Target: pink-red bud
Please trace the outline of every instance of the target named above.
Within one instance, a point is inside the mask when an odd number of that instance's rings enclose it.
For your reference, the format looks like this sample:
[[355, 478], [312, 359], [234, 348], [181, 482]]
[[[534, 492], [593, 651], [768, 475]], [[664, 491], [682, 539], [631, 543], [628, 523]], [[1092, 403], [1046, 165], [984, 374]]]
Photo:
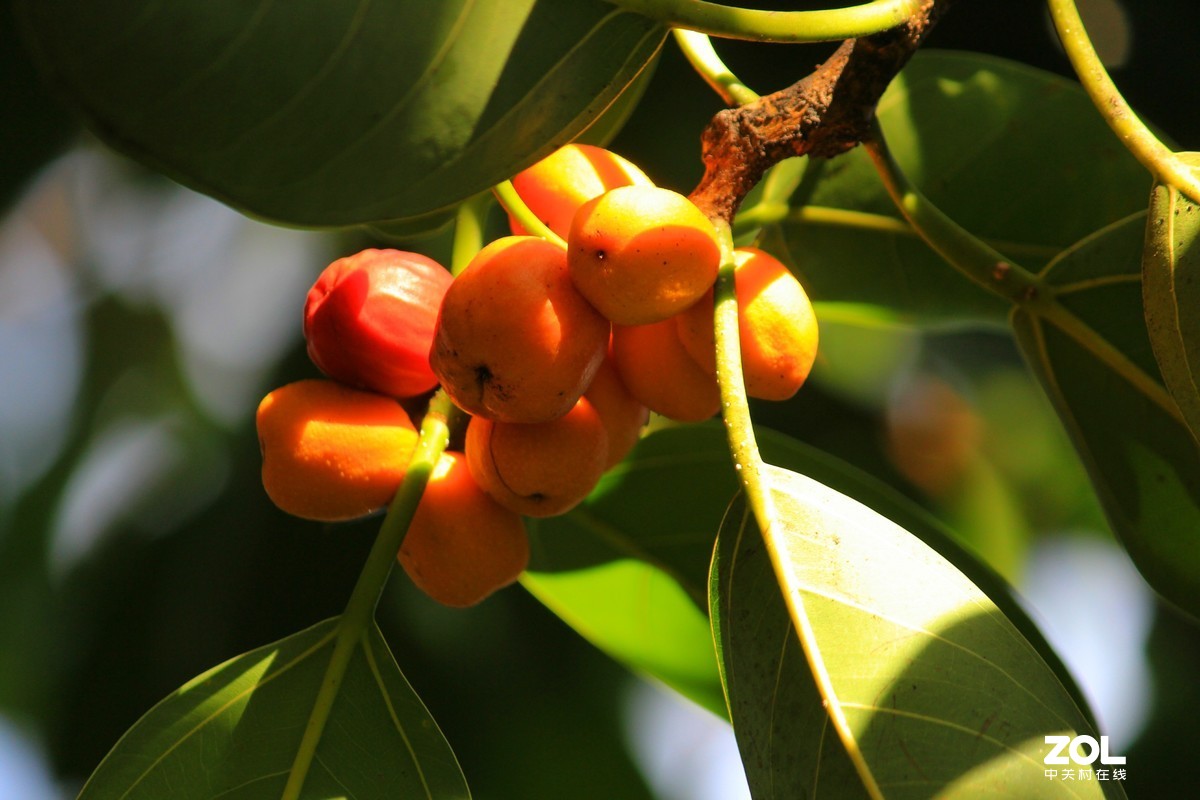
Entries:
[[321, 274], [308, 294], [304, 316], [304, 329], [309, 357], [326, 375], [340, 382], [400, 398], [412, 397], [428, 391], [438, 384], [428, 358], [439, 306], [453, 278], [438, 262], [416, 253], [387, 249], [368, 249], [333, 262]]

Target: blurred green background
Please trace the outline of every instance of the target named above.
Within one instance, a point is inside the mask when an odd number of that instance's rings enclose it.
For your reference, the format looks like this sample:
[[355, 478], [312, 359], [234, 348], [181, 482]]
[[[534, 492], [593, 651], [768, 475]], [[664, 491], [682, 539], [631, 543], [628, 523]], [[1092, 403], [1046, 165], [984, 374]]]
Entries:
[[[364, 233], [320, 234], [265, 227], [105, 151], [45, 92], [24, 55], [6, 2], [0, 14], [0, 400], [0, 800], [70, 797], [124, 730], [165, 693], [220, 661], [340, 612], [379, 520], [332, 526], [295, 520], [274, 509], [261, 490], [252, 410], [270, 388], [317, 372], [302, 352], [299, 309], [310, 282], [329, 259], [375, 242]], [[756, 406], [756, 419], [875, 472], [939, 513], [1026, 594], [1091, 697], [1118, 753], [1127, 755], [1132, 797], [1170, 797], [1196, 738], [1193, 721], [1200, 712], [1200, 632], [1156, 605], [1111, 541], [1077, 460], [1005, 332], [984, 330], [925, 333], [892, 326], [864, 328], [829, 315], [822, 318], [822, 355], [812, 382], [793, 402]], [[627, 674], [516, 587], [467, 612], [439, 608], [398, 576], [385, 595], [379, 619], [399, 664], [443, 727], [478, 798], [734, 798], [745, 795], [728, 730], [716, 719]], [[1097, 42], [1129, 100], [1186, 149], [1200, 149], [1200, 111], [1188, 99], [1192, 39], [1200, 11], [1190, 0], [1141, 3], [1092, 0]], [[696, 137], [720, 103], [668, 42], [648, 94], [612, 148], [642, 164], [655, 181], [686, 192], [701, 174]], [[1069, 74], [1041, 6], [1032, 0], [977, 0], [957, 5], [934, 32], [928, 46], [983, 51]], [[830, 48], [719, 43], [719, 50], [745, 82], [763, 92], [804, 75]], [[436, 257], [447, 244], [436, 237], [419, 246]]]

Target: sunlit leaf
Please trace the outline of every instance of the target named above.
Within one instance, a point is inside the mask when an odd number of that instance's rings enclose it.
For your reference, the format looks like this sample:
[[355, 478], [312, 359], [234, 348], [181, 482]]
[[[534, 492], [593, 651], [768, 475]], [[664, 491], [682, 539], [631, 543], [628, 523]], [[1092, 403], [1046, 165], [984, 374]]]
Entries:
[[591, 642], [634, 670], [654, 677], [718, 715], [725, 716], [725, 701], [718, 677], [708, 616], [671, 577], [645, 562], [629, 558], [570, 572], [526, 573], [521, 582], [530, 592]]
[[[1148, 333], [1162, 376], [1194, 438], [1200, 443], [1200, 282], [1196, 274], [1200, 264], [1200, 206], [1169, 184], [1156, 183], [1151, 194], [1142, 259], [1143, 298]], [[1200, 166], [1200, 153], [1188, 153], [1188, 160]]]
[[51, 79], [108, 143], [192, 186], [251, 214], [294, 225], [340, 226], [428, 215], [489, 187], [586, 130], [644, 69], [663, 41], [665, 28], [599, 0], [389, 0], [337, 0], [297, 8], [286, 3], [188, 0], [149, 4], [127, 0], [81, 6], [68, 0], [18, 0], [28, 39]]
[[[215, 797], [245, 800], [278, 800], [287, 780], [334, 644], [338, 621], [333, 618], [287, 638], [235, 658], [190, 681], [145, 714], [114, 747], [85, 786], [80, 799], [210, 800]], [[304, 797], [398, 798], [468, 798], [470, 794], [452, 751], [423, 704], [403, 677], [379, 631], [373, 624], [358, 642], [305, 782]]]
[[[595, 645], [638, 672], [655, 677], [718, 714], [726, 713], [707, 615], [707, 580], [715, 534], [738, 488], [723, 428], [714, 423], [662, 429], [645, 437], [623, 463], [608, 474], [583, 505], [563, 516], [537, 521], [531, 528], [533, 558], [526, 584], [535, 596]], [[947, 557], [986, 591], [1077, 695], [1070, 678], [1037, 629], [1018, 606], [1003, 581], [977, 559], [963, 550], [933, 517], [902, 495], [844, 462], [796, 440], [762, 428], [756, 432], [762, 452], [770, 461], [802, 472], [852, 496], [905, 527]]]
[[[878, 112], [892, 151], [908, 176], [935, 203], [971, 232], [992, 241], [1001, 252], [1026, 265], [1039, 266], [1088, 233], [1143, 208], [1149, 183], [1146, 173], [1111, 133], [1077, 84], [1031, 67], [978, 54], [921, 51], [917, 54], [881, 99]], [[825, 213], [823, 218], [805, 218], [785, 226], [783, 239], [767, 238], [767, 246], [787, 251], [816, 299], [877, 304], [909, 314], [915, 321], [931, 323], [968, 319], [1002, 320], [1008, 306], [959, 275], [911, 233], [895, 232], [899, 217], [864, 152], [859, 149], [827, 162], [814, 161], [797, 197]], [[842, 209], [879, 216], [875, 221], [838, 215]]]
[[1087, 469], [1110, 524], [1143, 575], [1160, 594], [1194, 616], [1200, 616], [1200, 451], [1160, 378], [1143, 318], [1140, 262], [1145, 221], [1141, 213], [1084, 240], [1047, 268], [1044, 277], [1054, 290], [1054, 299], [1091, 331], [1085, 343], [1034, 307], [1018, 310], [1012, 318], [1018, 342], [1048, 393]]
[[585, 502], [563, 516], [540, 520], [531, 529], [531, 570], [539, 572], [558, 572], [589, 567], [620, 559], [636, 558], [654, 565], [677, 580], [698, 606], [704, 608], [706, 579], [716, 529], [738, 485], [722, 429], [714, 424], [664, 428], [643, 438], [623, 462], [608, 472]]
[[1046, 736], [1095, 732], [1069, 690], [1038, 651], [995, 603], [961, 571], [905, 529], [851, 498], [809, 478], [777, 468], [767, 468], [775, 509], [770, 528], [780, 559], [778, 580], [752, 515], [739, 503], [723, 524], [712, 576], [712, 613], [716, 617], [733, 721], [754, 797], [866, 797], [869, 782], [886, 798], [1080, 797], [1123, 796], [1117, 782], [1051, 780], [1045, 775]]

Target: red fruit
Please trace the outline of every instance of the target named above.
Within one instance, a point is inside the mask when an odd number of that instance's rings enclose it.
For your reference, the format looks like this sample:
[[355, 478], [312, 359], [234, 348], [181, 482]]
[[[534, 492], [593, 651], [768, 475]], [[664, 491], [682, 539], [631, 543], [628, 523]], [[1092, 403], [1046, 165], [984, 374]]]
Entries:
[[439, 263], [417, 253], [394, 250], [368, 249], [333, 262], [321, 274], [307, 296], [304, 317], [304, 329], [309, 357], [323, 372], [334, 380], [400, 398], [412, 397], [428, 391], [438, 383], [428, 361], [438, 309], [453, 278]]

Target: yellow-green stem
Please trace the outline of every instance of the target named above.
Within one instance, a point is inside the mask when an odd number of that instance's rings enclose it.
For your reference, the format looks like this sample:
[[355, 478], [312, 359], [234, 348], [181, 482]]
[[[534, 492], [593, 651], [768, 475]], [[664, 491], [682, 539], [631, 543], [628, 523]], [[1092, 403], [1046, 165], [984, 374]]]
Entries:
[[1200, 203], [1200, 179], [1192, 169], [1154, 135], [1123, 98], [1095, 51], [1073, 0], [1048, 0], [1049, 11], [1065, 51], [1082, 85], [1100, 114], [1128, 150], [1161, 182], [1175, 187], [1195, 202]]
[[749, 103], [758, 99], [759, 95], [740, 81], [725, 64], [716, 52], [709, 37], [702, 33], [676, 28], [672, 32], [675, 39], [682, 52], [693, 67], [722, 98], [727, 105], [734, 106]]
[[[836, 228], [851, 228], [879, 233], [918, 238], [918, 234], [906, 220], [887, 215], [830, 207], [809, 205], [793, 208], [785, 202], [769, 202], [765, 200], [739, 212], [734, 223], [734, 234], [736, 238], [749, 233], [755, 229], [780, 222], [801, 223]], [[985, 238], [981, 240], [990, 246], [1008, 254], [1024, 256], [1047, 262], [1063, 250], [1056, 246]]]
[[771, 11], [740, 8], [696, 0], [607, 0], [618, 6], [675, 27], [684, 28], [719, 37], [757, 41], [788, 43], [834, 41], [871, 35], [896, 27], [915, 14], [920, 6], [919, 0], [880, 0], [846, 8], [811, 11]]
[[1054, 325], [1172, 416], [1183, 422], [1178, 409], [1161, 383], [1061, 303], [1055, 295], [1055, 289], [1036, 274], [1012, 262], [952, 221], [917, 190], [908, 180], [892, 157], [877, 125], [874, 138], [865, 145], [888, 191], [898, 208], [922, 239], [959, 271], [982, 286]]
[[511, 181], [506, 180], [493, 187], [493, 192], [501, 204], [530, 235], [538, 236], [565, 248], [566, 242], [530, 210], [515, 189]]
[[[734, 463], [751, 510], [757, 522], [779, 584], [787, 594], [793, 583], [786, 565], [787, 559], [780, 533], [772, 525], [776, 517], [773, 499], [755, 437], [742, 373], [732, 234], [727, 225], [718, 228], [722, 252], [722, 262], [714, 293], [717, 370], [723, 406], [723, 417]], [[793, 620], [807, 659], [822, 696], [835, 701], [837, 696], [814, 631], [801, 601], [799, 590], [792, 593]], [[863, 782], [864, 789], [873, 800], [882, 800], [882, 795], [838, 702], [828, 702], [827, 707], [831, 722]]]
[[888, 192], [899, 211], [924, 240], [951, 265], [967, 277], [989, 291], [1018, 304], [1029, 305], [1045, 298], [1046, 288], [1039, 276], [1017, 264], [957, 224], [926, 198], [908, 179], [894, 159], [886, 144], [882, 131], [876, 123], [873, 138], [863, 143]]
[[282, 795], [282, 800], [298, 800], [355, 649], [362, 640], [371, 624], [382, 591], [395, 564], [399, 549], [433, 469], [448, 443], [450, 427], [460, 412], [440, 390], [434, 397], [422, 423], [419, 439], [403, 480], [393, 500], [344, 611], [339, 619], [333, 650]]
[[487, 212], [492, 201], [491, 193], [485, 191], [463, 202], [456, 213], [455, 228], [451, 260], [451, 274], [457, 276], [464, 270], [478, 251], [483, 248]]
[[714, 325], [716, 340], [717, 373], [722, 403], [722, 414], [735, 467], [752, 509], [766, 537], [772, 514], [773, 503], [765, 479], [763, 465], [755, 436], [743, 377], [734, 271], [735, 267], [732, 234], [727, 224], [717, 227], [721, 245], [722, 261], [714, 291]]

